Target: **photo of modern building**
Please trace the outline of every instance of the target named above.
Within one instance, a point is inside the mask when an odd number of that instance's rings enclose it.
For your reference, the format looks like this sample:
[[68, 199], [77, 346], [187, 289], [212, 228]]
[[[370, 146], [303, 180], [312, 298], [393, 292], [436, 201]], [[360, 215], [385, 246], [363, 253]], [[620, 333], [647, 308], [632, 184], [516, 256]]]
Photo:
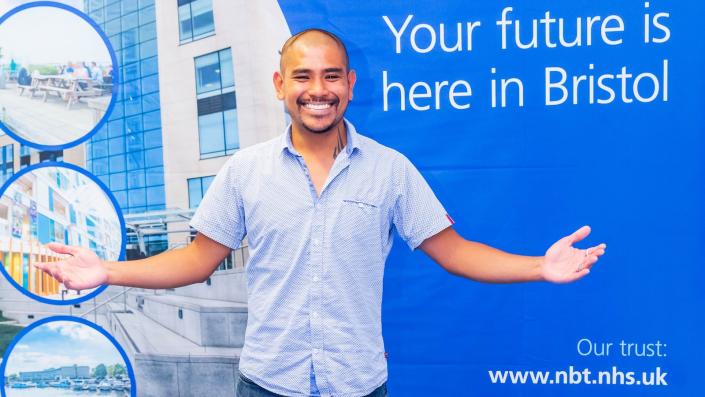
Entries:
[[6, 130], [31, 143], [42, 145], [62, 145], [78, 140], [93, 130], [103, 117], [112, 98], [114, 66], [106, 43], [88, 21], [67, 9], [46, 5], [26, 8], [6, 16], [0, 25], [0, 113], [0, 121]]
[[129, 368], [119, 351], [117, 346], [103, 334], [93, 327], [77, 321], [58, 318], [35, 326], [17, 340], [6, 358], [6, 364], [4, 374], [4, 395], [11, 397], [31, 396], [35, 397], [62, 396], [124, 396], [131, 395], [132, 384], [130, 379]]
[[122, 242], [121, 227], [115, 207], [100, 186], [82, 173], [66, 167], [51, 166], [36, 168], [24, 174], [7, 186], [0, 200], [0, 253], [5, 270], [18, 285], [30, 292], [49, 299], [67, 299], [76, 293], [66, 290], [45, 273], [34, 268], [33, 263], [59, 260], [62, 256], [52, 252], [44, 245], [53, 242], [89, 248], [103, 259], [116, 260], [120, 254]]
[[[282, 134], [289, 120], [283, 104], [276, 99], [271, 76], [279, 67], [279, 49], [290, 33], [277, 1], [204, 0], [163, 2], [148, 0], [84, 0], [81, 9], [104, 30], [117, 54], [121, 83], [118, 98], [108, 120], [87, 143], [57, 153], [28, 151], [31, 156], [20, 158], [19, 151], [28, 152], [6, 136], [0, 136], [0, 145], [12, 145], [12, 161], [6, 166], [8, 175], [20, 169], [20, 163], [35, 164], [54, 155], [87, 169], [109, 187], [124, 214], [127, 228], [127, 258], [139, 258], [186, 245], [196, 234], [187, 224], [215, 175], [234, 152]], [[189, 395], [234, 395], [235, 380], [247, 319], [247, 305], [244, 266], [249, 256], [246, 240], [242, 247], [232, 253], [206, 282], [172, 290], [148, 290], [110, 286], [94, 300], [67, 307], [50, 307], [28, 301], [0, 283], [0, 311], [24, 324], [52, 314], [71, 314], [84, 317], [105, 327], [123, 345], [135, 368], [141, 396], [179, 395], [178, 389]], [[177, 373], [208, 377], [200, 381], [174, 385]], [[253, 35], [257, 29], [266, 29], [267, 35]]]

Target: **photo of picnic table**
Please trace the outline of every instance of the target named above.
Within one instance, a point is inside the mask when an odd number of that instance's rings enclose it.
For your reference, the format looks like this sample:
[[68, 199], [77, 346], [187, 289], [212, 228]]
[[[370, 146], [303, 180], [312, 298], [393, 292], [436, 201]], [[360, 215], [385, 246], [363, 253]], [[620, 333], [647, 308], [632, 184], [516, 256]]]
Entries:
[[43, 102], [46, 102], [49, 95], [54, 95], [67, 102], [67, 109], [71, 109], [72, 104], [76, 104], [81, 97], [93, 97], [103, 95], [104, 91], [95, 81], [89, 78], [79, 78], [68, 75], [36, 75], [32, 77], [32, 81], [30, 86], [20, 86], [20, 96], [25, 90], [29, 92], [31, 97], [35, 97], [35, 93], [42, 95]]

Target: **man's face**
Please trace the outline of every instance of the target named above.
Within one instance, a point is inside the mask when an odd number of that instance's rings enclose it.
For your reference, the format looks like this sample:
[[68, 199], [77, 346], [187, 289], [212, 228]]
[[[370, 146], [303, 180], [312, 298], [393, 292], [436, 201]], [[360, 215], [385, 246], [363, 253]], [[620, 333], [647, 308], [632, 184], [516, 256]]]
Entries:
[[312, 32], [301, 37], [293, 43], [283, 55], [281, 71], [275, 73], [274, 82], [278, 98], [284, 101], [292, 119], [294, 127], [315, 133], [325, 133], [337, 127], [342, 120], [349, 101], [352, 97], [355, 75], [354, 71], [347, 71], [346, 60], [343, 51], [334, 40], [320, 33]]

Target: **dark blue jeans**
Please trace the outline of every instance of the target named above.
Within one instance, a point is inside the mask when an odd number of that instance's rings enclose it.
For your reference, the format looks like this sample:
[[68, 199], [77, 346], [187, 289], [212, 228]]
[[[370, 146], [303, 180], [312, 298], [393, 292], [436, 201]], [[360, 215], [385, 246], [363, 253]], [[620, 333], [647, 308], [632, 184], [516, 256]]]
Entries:
[[[251, 380], [240, 374], [236, 392], [236, 397], [286, 397], [271, 392], [259, 386]], [[387, 391], [386, 382], [365, 397], [387, 397]]]

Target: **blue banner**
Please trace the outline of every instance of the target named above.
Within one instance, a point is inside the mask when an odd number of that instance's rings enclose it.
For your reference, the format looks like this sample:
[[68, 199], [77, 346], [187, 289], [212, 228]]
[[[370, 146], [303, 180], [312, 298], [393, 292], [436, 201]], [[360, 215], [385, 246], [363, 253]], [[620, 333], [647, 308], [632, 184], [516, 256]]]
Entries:
[[703, 393], [699, 378], [705, 369], [700, 338], [705, 332], [702, 311], [705, 254], [701, 246], [705, 238], [705, 102], [703, 98], [705, 58], [700, 19], [705, 17], [704, 2], [526, 1], [503, 2], [427, 1], [279, 1], [292, 34], [313, 26], [339, 34], [349, 48], [351, 64], [359, 78], [347, 116], [361, 132], [405, 154], [419, 168], [456, 222], [455, 228], [465, 237], [517, 253], [541, 256], [554, 241], [589, 223], [594, 232], [582, 246], [606, 242], [609, 250], [586, 279], [567, 286], [546, 284], [486, 285], [450, 276], [419, 252], [411, 252], [397, 240], [386, 269], [383, 321], [392, 396], [694, 396]]

